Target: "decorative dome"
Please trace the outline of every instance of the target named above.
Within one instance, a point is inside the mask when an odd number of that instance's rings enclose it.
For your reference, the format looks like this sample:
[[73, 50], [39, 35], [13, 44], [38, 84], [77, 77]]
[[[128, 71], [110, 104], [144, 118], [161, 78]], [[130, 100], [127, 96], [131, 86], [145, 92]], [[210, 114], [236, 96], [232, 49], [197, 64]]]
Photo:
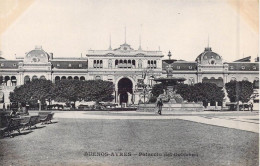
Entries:
[[49, 55], [43, 50], [41, 46], [36, 46], [35, 49], [26, 54], [24, 62], [25, 60], [25, 62], [34, 63], [47, 63], [49, 59]]
[[222, 64], [222, 60], [221, 56], [214, 52], [213, 53], [210, 47], [206, 47], [208, 48], [205, 48], [204, 52], [199, 55], [196, 59], [196, 60], [198, 63], [206, 65], [206, 64], [209, 65], [213, 65]]

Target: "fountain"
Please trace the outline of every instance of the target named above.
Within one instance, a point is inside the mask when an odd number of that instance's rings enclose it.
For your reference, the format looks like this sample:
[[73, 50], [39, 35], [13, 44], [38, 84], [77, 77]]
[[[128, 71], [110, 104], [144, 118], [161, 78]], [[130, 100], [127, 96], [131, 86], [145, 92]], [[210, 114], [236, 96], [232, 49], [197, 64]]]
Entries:
[[[162, 98], [163, 104], [163, 112], [166, 111], [177, 111], [175, 110], [182, 111], [186, 111], [184, 110], [191, 111], [203, 111], [204, 109], [202, 103], [187, 102], [183, 100], [183, 99], [180, 94], [176, 94], [176, 88], [178, 84], [182, 84], [187, 79], [180, 77], [173, 77], [173, 70], [171, 64], [175, 61], [170, 59], [171, 53], [169, 52], [168, 57], [169, 55], [169, 60], [165, 61], [168, 62], [168, 66], [166, 68], [166, 72], [167, 76], [165, 77], [155, 78], [154, 81], [159, 82], [163, 84], [165, 88], [164, 93], [159, 95], [157, 99]], [[137, 111], [144, 112], [154, 112], [157, 110], [156, 106], [156, 102], [155, 104], [139, 104]]]

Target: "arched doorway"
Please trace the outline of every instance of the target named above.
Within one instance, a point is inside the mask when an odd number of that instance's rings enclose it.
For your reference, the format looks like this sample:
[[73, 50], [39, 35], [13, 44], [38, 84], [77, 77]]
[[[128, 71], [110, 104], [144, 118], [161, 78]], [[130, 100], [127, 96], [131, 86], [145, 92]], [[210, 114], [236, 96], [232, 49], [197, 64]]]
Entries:
[[129, 101], [133, 100], [132, 99], [133, 89], [133, 85], [132, 81], [128, 78], [123, 78], [119, 80], [118, 85], [118, 89], [119, 101], [120, 105], [123, 103], [128, 103], [129, 105]]

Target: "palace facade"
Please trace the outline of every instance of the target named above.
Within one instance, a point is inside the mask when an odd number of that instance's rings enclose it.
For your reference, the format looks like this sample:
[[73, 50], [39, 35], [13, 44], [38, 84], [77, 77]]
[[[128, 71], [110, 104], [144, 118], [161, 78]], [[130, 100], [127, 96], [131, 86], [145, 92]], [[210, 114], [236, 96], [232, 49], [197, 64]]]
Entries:
[[140, 47], [135, 50], [129, 44], [125, 43], [118, 48], [114, 49], [110, 47], [106, 50], [89, 50], [86, 56], [77, 58], [70, 58], [54, 57], [52, 53], [48, 53], [39, 46], [25, 54], [25, 57], [16, 58], [16, 60], [9, 60], [2, 58], [0, 60], [0, 74], [3, 78], [3, 83], [1, 86], [1, 103], [5, 103], [6, 106], [10, 104], [9, 94], [17, 86], [22, 85], [29, 81], [36, 79], [47, 79], [53, 82], [63, 79], [69, 79], [88, 80], [99, 79], [113, 82], [115, 86], [114, 96], [115, 96], [114, 102], [120, 104], [124, 103], [129, 104], [137, 104], [141, 100], [146, 100], [145, 96], [146, 94], [143, 88], [138, 86], [138, 83], [144, 81], [147, 86], [148, 92], [155, 83], [153, 78], [166, 77], [168, 72], [172, 73], [173, 77], [182, 77], [186, 79], [184, 83], [193, 84], [200, 82], [212, 82], [216, 84], [220, 87], [224, 87], [224, 84], [232, 80], [247, 80], [254, 83], [255, 88], [258, 94], [259, 85], [259, 63], [258, 59], [254, 62], [250, 62], [250, 57], [245, 58], [232, 62], [223, 62], [222, 57], [213, 51], [208, 47], [193, 61], [176, 60], [170, 59], [171, 55], [169, 51], [169, 59], [163, 60], [164, 56], [161, 51], [150, 51], [144, 50]]

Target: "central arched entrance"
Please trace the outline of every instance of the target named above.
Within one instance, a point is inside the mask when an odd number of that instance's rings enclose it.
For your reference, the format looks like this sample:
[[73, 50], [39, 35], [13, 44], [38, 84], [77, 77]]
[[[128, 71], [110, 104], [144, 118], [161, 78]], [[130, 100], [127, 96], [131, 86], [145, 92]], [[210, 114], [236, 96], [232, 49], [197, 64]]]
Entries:
[[130, 79], [125, 77], [125, 78], [120, 79], [118, 83], [118, 90], [119, 100], [120, 106], [122, 103], [131, 104], [128, 102], [132, 101], [133, 88], [133, 84], [131, 80]]

